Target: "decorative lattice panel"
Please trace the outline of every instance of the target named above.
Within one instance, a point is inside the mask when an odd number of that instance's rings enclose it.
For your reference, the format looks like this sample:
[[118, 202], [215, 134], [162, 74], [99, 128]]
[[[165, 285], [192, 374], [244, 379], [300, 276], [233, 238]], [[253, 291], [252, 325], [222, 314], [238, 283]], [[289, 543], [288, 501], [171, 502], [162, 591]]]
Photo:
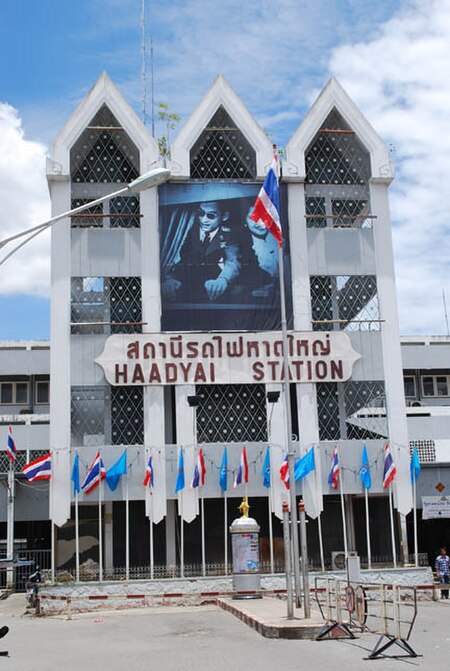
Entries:
[[199, 442], [220, 442], [267, 441], [267, 417], [266, 412], [265, 385], [207, 385], [197, 387], [197, 394], [201, 400], [197, 410], [197, 430]]
[[379, 330], [379, 311], [376, 280], [375, 276], [312, 276], [310, 280], [313, 326], [313, 330], [327, 330], [331, 328], [349, 330]]
[[109, 387], [73, 387], [71, 391], [71, 442], [72, 446], [79, 446], [100, 445], [109, 444], [109, 435], [107, 420], [109, 413]]
[[256, 175], [256, 154], [254, 150], [223, 107], [219, 107], [206, 128], [201, 134], [191, 150], [190, 155], [190, 172], [191, 178], [210, 179], [254, 179]]
[[386, 417], [384, 408], [385, 400], [384, 382], [380, 381], [351, 381], [342, 384], [332, 383], [319, 383], [316, 387], [316, 391], [319, 431], [320, 440], [356, 439], [360, 440], [385, 437], [387, 433], [386, 428]]
[[132, 333], [141, 331], [142, 306], [141, 291], [141, 279], [136, 277], [105, 278], [101, 277], [74, 277], [72, 281], [71, 312], [72, 333]]
[[[103, 227], [103, 208], [101, 203], [82, 212], [78, 215], [72, 216], [71, 223], [72, 228], [87, 227]], [[73, 209], [81, 206], [95, 199], [81, 198], [73, 198], [71, 202], [71, 208]]]
[[305, 215], [308, 228], [372, 228], [373, 218], [370, 212], [370, 207], [368, 187], [358, 187], [334, 186], [326, 187], [311, 185], [307, 185], [305, 191]]
[[110, 226], [114, 228], [136, 228], [140, 226], [140, 204], [138, 195], [132, 197], [119, 197], [112, 199], [111, 198], [109, 212], [110, 210]]
[[310, 145], [306, 153], [306, 184], [345, 184], [349, 185], [356, 184], [362, 185], [367, 183], [370, 177], [370, 157], [367, 150], [336, 109], [333, 109]]
[[436, 462], [436, 453], [435, 440], [421, 439], [408, 442], [411, 456], [415, 446], [417, 447], [419, 458], [420, 463], [432, 463]]
[[125, 445], [144, 444], [143, 391], [142, 387], [111, 387], [111, 443], [115, 445], [121, 444]]
[[[27, 452], [24, 450], [18, 450], [16, 460], [13, 465], [13, 469], [15, 473], [19, 474], [21, 470], [26, 464], [26, 463], [44, 455], [48, 453], [48, 450], [30, 450], [28, 454], [28, 460], [27, 457]], [[8, 473], [10, 466], [10, 461], [5, 451], [0, 452], [0, 473]]]
[[139, 152], [136, 146], [124, 131], [108, 108], [104, 105], [95, 116], [76, 142], [70, 152], [71, 180], [76, 183], [114, 183], [128, 183], [139, 175]]

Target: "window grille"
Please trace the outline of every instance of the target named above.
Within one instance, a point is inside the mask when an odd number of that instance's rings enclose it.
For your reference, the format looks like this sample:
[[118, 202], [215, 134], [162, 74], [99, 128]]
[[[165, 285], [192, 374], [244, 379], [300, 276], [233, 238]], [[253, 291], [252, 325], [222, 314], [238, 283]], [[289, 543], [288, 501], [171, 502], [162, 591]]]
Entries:
[[306, 152], [306, 183], [311, 184], [329, 184], [362, 185], [367, 184], [370, 177], [370, 157], [368, 151], [337, 110], [333, 108]]
[[[71, 222], [72, 228], [135, 228], [140, 227], [140, 205], [138, 196], [130, 197], [117, 197], [88, 209], [72, 217]], [[94, 198], [80, 198], [72, 198], [71, 207], [75, 208], [94, 200]]]
[[74, 277], [72, 281], [71, 308], [72, 333], [101, 333], [105, 334], [116, 333], [133, 333], [142, 331], [142, 314], [141, 281], [139, 277]]
[[317, 408], [320, 440], [365, 440], [386, 437], [387, 432], [384, 383], [380, 381], [351, 381], [344, 383], [320, 383], [316, 385]]
[[[12, 468], [16, 473], [20, 473], [21, 469], [29, 462], [47, 454], [49, 450], [29, 450], [27, 459], [27, 451], [18, 449], [15, 462], [13, 462]], [[5, 450], [0, 453], [0, 473], [8, 473], [10, 466], [10, 461]]]
[[197, 411], [197, 433], [199, 442], [215, 442], [268, 441], [265, 393], [265, 385], [206, 385], [197, 387], [196, 394], [201, 398]]
[[77, 446], [104, 445], [109, 443], [108, 437], [109, 433], [107, 418], [109, 414], [108, 408], [110, 396], [109, 387], [103, 386], [95, 386], [90, 387], [73, 387], [71, 391], [71, 442], [72, 446]]
[[115, 445], [132, 445], [136, 444], [143, 445], [144, 441], [143, 408], [143, 391], [142, 387], [111, 387], [111, 443]]
[[72, 181], [76, 183], [128, 183], [139, 176], [139, 151], [107, 107], [103, 105], [73, 146], [70, 154], [71, 176]]
[[190, 178], [209, 179], [254, 179], [256, 175], [256, 152], [236, 125], [224, 108], [220, 106], [204, 130], [200, 135], [190, 152]]
[[409, 441], [410, 456], [412, 454], [414, 447], [417, 447], [419, 458], [420, 463], [432, 463], [436, 462], [436, 454], [435, 441], [430, 439], [421, 439], [417, 440]]
[[311, 276], [310, 281], [313, 326], [314, 330], [328, 330], [332, 328], [336, 330], [379, 330], [380, 326], [379, 319], [379, 310], [376, 277], [371, 275], [363, 276], [356, 275], [354, 276]]

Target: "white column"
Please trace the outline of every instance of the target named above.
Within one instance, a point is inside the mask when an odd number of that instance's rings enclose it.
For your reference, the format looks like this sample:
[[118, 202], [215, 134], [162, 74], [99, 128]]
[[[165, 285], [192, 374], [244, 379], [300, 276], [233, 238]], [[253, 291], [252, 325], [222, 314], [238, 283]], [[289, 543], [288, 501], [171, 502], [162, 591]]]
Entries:
[[283, 520], [283, 516], [282, 505], [283, 501], [289, 501], [289, 493], [279, 475], [279, 471], [283, 460], [283, 449], [287, 446], [286, 425], [284, 409], [282, 401], [282, 384], [266, 384], [266, 394], [270, 391], [278, 391], [280, 395], [279, 401], [275, 403], [269, 403], [266, 399], [266, 404], [267, 416], [269, 421], [268, 428], [268, 440], [270, 444], [271, 468], [271, 482], [272, 510], [278, 519]]
[[195, 395], [195, 386], [191, 385], [184, 385], [182, 386], [177, 386], [175, 391], [176, 407], [176, 419], [177, 445], [184, 447], [184, 460], [185, 488], [179, 495], [179, 499], [182, 503], [180, 512], [184, 520], [189, 523], [194, 520], [198, 512], [198, 492], [190, 486], [193, 475], [195, 464], [194, 446], [195, 442], [193, 416], [193, 408], [188, 405], [187, 396]]
[[[70, 218], [56, 224], [51, 230], [51, 301], [50, 320], [51, 340], [50, 363], [50, 448], [53, 452], [52, 467], [52, 478], [50, 482], [50, 517], [57, 526], [63, 525], [70, 516], [70, 456], [69, 452], [70, 438], [70, 314], [71, 280], [70, 276], [71, 260], [71, 239]], [[50, 182], [52, 202], [52, 216], [70, 209], [70, 181]]]
[[104, 545], [104, 568], [109, 569], [113, 568], [113, 503], [105, 501], [103, 505], [104, 517], [104, 535], [103, 539]]
[[[380, 308], [382, 348], [386, 393], [386, 407], [390, 441], [392, 455], [397, 468], [397, 475], [395, 481], [395, 504], [400, 514], [405, 515], [411, 510], [412, 502], [409, 467], [410, 458], [409, 453], [403, 381], [398, 315], [393, 252], [387, 187], [385, 183], [372, 183], [370, 183], [372, 210], [377, 217], [374, 221], [374, 242], [377, 273], [378, 298]], [[402, 533], [404, 556], [408, 554], [405, 544], [406, 538]]]

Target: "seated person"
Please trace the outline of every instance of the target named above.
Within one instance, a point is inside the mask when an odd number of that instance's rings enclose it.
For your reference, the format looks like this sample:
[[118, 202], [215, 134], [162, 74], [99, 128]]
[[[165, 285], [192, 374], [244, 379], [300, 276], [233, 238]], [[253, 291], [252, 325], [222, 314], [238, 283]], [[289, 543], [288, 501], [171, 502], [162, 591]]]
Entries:
[[163, 281], [162, 290], [169, 300], [179, 300], [193, 302], [204, 302], [206, 297], [211, 303], [222, 298], [239, 275], [240, 267], [238, 247], [229, 241], [229, 230], [226, 223], [229, 218], [229, 212], [223, 209], [223, 204], [219, 201], [212, 201], [200, 203], [194, 222], [187, 234], [180, 251], [180, 260], [173, 267], [170, 273]]

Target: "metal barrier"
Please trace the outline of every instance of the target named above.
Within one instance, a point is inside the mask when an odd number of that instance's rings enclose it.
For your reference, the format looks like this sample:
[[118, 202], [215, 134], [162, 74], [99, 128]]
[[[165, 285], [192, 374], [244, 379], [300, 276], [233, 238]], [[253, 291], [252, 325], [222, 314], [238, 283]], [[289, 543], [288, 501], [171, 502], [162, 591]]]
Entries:
[[316, 600], [325, 623], [316, 640], [342, 637], [355, 638], [355, 632], [378, 634], [379, 638], [372, 651], [366, 659], [374, 659], [381, 656], [393, 645], [399, 646], [408, 657], [419, 657], [408, 642], [417, 616], [417, 587], [406, 587], [397, 585], [356, 583], [330, 578], [315, 578]]

